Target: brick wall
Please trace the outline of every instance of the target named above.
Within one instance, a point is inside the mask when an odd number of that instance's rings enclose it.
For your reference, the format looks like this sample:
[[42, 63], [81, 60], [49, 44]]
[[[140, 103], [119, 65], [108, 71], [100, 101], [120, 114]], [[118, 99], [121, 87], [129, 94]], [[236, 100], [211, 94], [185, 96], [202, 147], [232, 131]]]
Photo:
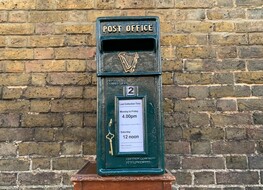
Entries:
[[162, 49], [166, 160], [166, 166], [178, 177], [173, 189], [187, 190], [198, 189], [233, 190], [263, 190], [263, 13], [262, 0], [123, 0], [0, 0], [0, 175], [0, 189], [54, 190], [61, 189], [72, 189], [70, 178], [95, 152], [96, 120], [96, 102], [95, 21], [98, 16], [153, 16], [159, 16], [161, 23], [161, 43]]

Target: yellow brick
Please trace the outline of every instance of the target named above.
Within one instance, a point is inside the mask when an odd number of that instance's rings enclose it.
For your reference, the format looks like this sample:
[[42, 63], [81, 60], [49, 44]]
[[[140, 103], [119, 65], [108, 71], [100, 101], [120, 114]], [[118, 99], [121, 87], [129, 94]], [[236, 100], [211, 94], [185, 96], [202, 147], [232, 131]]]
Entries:
[[180, 9], [175, 12], [176, 14], [174, 15], [174, 19], [178, 21], [187, 20], [193, 20], [200, 21], [205, 19], [205, 10], [203, 9]]
[[31, 81], [32, 85], [39, 86], [45, 86], [46, 84], [46, 74], [40, 73], [32, 73], [32, 76]]
[[57, 2], [57, 9], [90, 9], [94, 8], [94, 0], [60, 0], [55, 2]]
[[24, 96], [28, 98], [59, 98], [61, 95], [62, 87], [27, 87], [24, 93]]
[[96, 62], [95, 60], [94, 60], [87, 60], [87, 72], [95, 72], [96, 70], [96, 65], [97, 67]]
[[174, 28], [174, 24], [171, 22], [161, 22], [160, 24], [161, 32], [164, 33], [169, 33], [173, 32]]
[[154, 6], [154, 1], [150, 0], [143, 0], [145, 1], [139, 0], [116, 0], [116, 7], [119, 8], [123, 9], [124, 8], [153, 8]]
[[165, 46], [161, 48], [161, 55], [163, 59], [174, 59], [176, 55], [175, 54], [175, 47], [169, 46], [171, 47], [167, 47]]
[[64, 44], [64, 36], [53, 36], [47, 35], [49, 36], [31, 36], [29, 39], [29, 46], [34, 47], [48, 47], [63, 46]]
[[183, 63], [182, 61], [168, 60], [163, 60], [162, 63], [162, 70], [165, 71], [182, 71], [183, 69]]
[[28, 12], [26, 11], [13, 11], [9, 13], [9, 22], [22, 22], [20, 23], [24, 22], [27, 22], [28, 16]]
[[83, 22], [87, 22], [87, 11], [83, 11], [77, 10], [79, 11], [70, 11], [66, 12], [68, 13], [68, 21], [73, 22], [78, 22], [76, 23]]
[[212, 44], [221, 45], [233, 45], [248, 44], [247, 37], [247, 35], [245, 34], [219, 34], [215, 35], [211, 35], [210, 38]]
[[176, 20], [177, 16], [178, 10], [162, 9], [158, 10], [149, 10], [146, 12], [146, 16], [158, 16], [160, 20], [160, 22], [163, 22], [172, 21]]
[[53, 72], [66, 71], [65, 61], [63, 60], [41, 60], [37, 61], [29, 61], [25, 63], [26, 72]]
[[88, 33], [92, 34], [94, 31], [94, 25], [92, 24], [60, 24], [55, 26], [55, 33], [59, 34], [62, 33], [75, 33], [73, 34], [78, 33], [76, 34], [83, 33]]
[[57, 48], [55, 54], [57, 59], [62, 59], [66, 58], [71, 59], [81, 59], [94, 58], [96, 50], [95, 48], [79, 47], [66, 47], [62, 48]]
[[185, 63], [185, 67], [187, 71], [198, 71], [203, 70], [204, 66], [204, 64], [203, 60], [198, 59], [196, 60], [190, 60]]
[[263, 43], [263, 33], [252, 33], [250, 34], [249, 35], [249, 44], [253, 44], [262, 45]]
[[7, 22], [8, 18], [8, 12], [6, 11], [1, 11], [0, 14], [0, 22]]
[[92, 11], [88, 11], [87, 14], [87, 20], [90, 22], [95, 22], [98, 17], [113, 16], [119, 16], [121, 15], [121, 11], [119, 10], [90, 10]]
[[38, 48], [34, 49], [34, 58], [37, 59], [50, 59], [54, 58], [54, 49], [52, 48]]
[[233, 22], [218, 22], [214, 24], [215, 27], [215, 31], [218, 32], [231, 32], [235, 31], [235, 26]]
[[66, 44], [70, 46], [77, 46], [88, 45], [87, 40], [87, 35], [70, 35], [66, 37]]
[[0, 6], [0, 10], [8, 10], [12, 9], [10, 10], [19, 9], [34, 9], [35, 7], [35, 0], [1, 0]]
[[128, 10], [124, 10], [122, 11], [122, 15], [127, 16], [136, 16], [140, 15], [141, 16], [145, 16], [146, 15], [146, 11], [143, 9], [132, 9]]
[[208, 41], [207, 38], [208, 38], [207, 34], [191, 34], [188, 36], [189, 40], [188, 38], [189, 42], [188, 41], [189, 45], [206, 45]]
[[95, 85], [96, 87], [97, 83], [97, 77], [96, 73], [92, 73], [91, 76], [91, 85]]
[[220, 59], [233, 58], [237, 58], [237, 48], [234, 46], [222, 46], [220, 47], [219, 47], [216, 49], [218, 58]]
[[9, 24], [5, 23], [0, 25], [0, 34], [32, 34], [34, 31], [34, 26], [35, 25], [26, 23], [20, 24]]
[[177, 22], [184, 21], [189, 21], [193, 22], [197, 21], [201, 21], [205, 19], [205, 10], [201, 9], [162, 9], [158, 10], [149, 10], [148, 12], [149, 14], [147, 15], [159, 16], [161, 22], [174, 21], [179, 21]]
[[87, 45], [92, 46], [96, 46], [96, 35], [94, 34], [90, 34], [88, 35], [87, 36]]
[[111, 9], [115, 7], [115, 0], [110, 0], [104, 1], [106, 0], [97, 0], [96, 5], [97, 8], [100, 9]]
[[0, 36], [0, 47], [5, 47], [7, 45], [6, 42], [6, 38], [4, 36]]
[[50, 105], [50, 101], [40, 100], [31, 100], [30, 103], [30, 111], [33, 112], [48, 112], [49, 110]]
[[234, 25], [236, 25], [236, 27], [237, 32], [262, 32], [263, 25], [263, 21], [262, 19], [260, 20], [256, 20], [246, 21], [238, 22]]
[[177, 48], [177, 56], [180, 58], [215, 58], [215, 52], [211, 47], [207, 46], [198, 46], [196, 47], [181, 47]]
[[7, 86], [24, 86], [29, 84], [30, 80], [30, 76], [29, 74], [17, 73], [11, 73], [7, 74], [0, 74], [0, 85]]
[[187, 35], [179, 34], [175, 34], [173, 35], [166, 35], [161, 38], [161, 45], [165, 45], [167, 46], [171, 45], [175, 46], [186, 45], [188, 44], [188, 37]]
[[5, 49], [0, 51], [0, 61], [1, 59], [3, 60], [8, 59], [12, 60], [23, 59], [33, 59], [33, 50], [31, 49], [15, 49], [11, 48], [9, 49]]
[[83, 87], [75, 87], [69, 86], [71, 87], [63, 87], [63, 89], [62, 93], [63, 97], [68, 98], [82, 98], [83, 96]]
[[160, 1], [156, 1], [156, 6], [159, 8], [170, 8], [174, 7], [174, 0], [158, 0]]
[[97, 87], [91, 86], [90, 87], [86, 87], [84, 91], [84, 98], [95, 99], [96, 99], [97, 95]]
[[63, 11], [34, 11], [29, 13], [29, 22], [36, 23], [41, 23], [41, 22], [45, 23], [60, 22], [64, 22], [69, 20], [69, 14], [67, 12]]
[[207, 15], [208, 19], [214, 20], [231, 19], [245, 19], [245, 10], [243, 9], [227, 9], [218, 8], [214, 9], [208, 10]]
[[163, 108], [166, 113], [172, 113], [173, 111], [173, 109], [174, 105], [173, 100], [166, 98], [165, 97], [163, 104]]
[[213, 75], [211, 74], [195, 73], [176, 73], [175, 75], [175, 79], [176, 83], [183, 85], [187, 85], [200, 84], [200, 85], [211, 84], [213, 83]]
[[235, 74], [235, 78], [237, 83], [241, 83], [254, 84], [263, 84], [263, 80], [262, 75], [263, 77], [263, 72], [261, 71], [256, 71], [254, 72], [240, 72]]
[[36, 27], [35, 33], [38, 34], [53, 34], [54, 32], [54, 24], [52, 23], [36, 23], [35, 27]]
[[22, 88], [12, 88], [4, 87], [3, 90], [3, 99], [16, 99], [21, 97], [23, 90]]
[[56, 1], [52, 0], [36, 0], [36, 9], [43, 9], [41, 10], [46, 9], [55, 9], [56, 7]]
[[[1, 73], [5, 71], [4, 68], [4, 61], [0, 61], [0, 71]], [[1, 93], [1, 89], [0, 91]]]
[[207, 33], [208, 32], [212, 32], [213, 30], [213, 23], [209, 22], [204, 22], [195, 21], [191, 22], [181, 22], [175, 23], [175, 31], [181, 33], [198, 32], [203, 32]]
[[75, 71], [85, 71], [86, 69], [86, 61], [82, 60], [68, 60], [67, 63], [67, 71], [72, 71], [70, 72]]
[[27, 46], [28, 38], [27, 36], [11, 36], [10, 35], [9, 40], [8, 46], [11, 47], [25, 47]]
[[231, 0], [228, 1], [224, 0], [217, 0], [217, 6], [220, 7], [233, 7], [234, 5], [233, 1]]
[[164, 72], [162, 75], [162, 83], [166, 85], [173, 84], [173, 73], [169, 72]]
[[5, 63], [4, 61], [5, 72], [24, 72], [24, 62], [18, 61], [6, 61]]
[[184, 0], [175, 0], [175, 7], [178, 8], [209, 8], [213, 6], [214, 5], [214, 1], [208, 0], [186, 0], [188, 1]]

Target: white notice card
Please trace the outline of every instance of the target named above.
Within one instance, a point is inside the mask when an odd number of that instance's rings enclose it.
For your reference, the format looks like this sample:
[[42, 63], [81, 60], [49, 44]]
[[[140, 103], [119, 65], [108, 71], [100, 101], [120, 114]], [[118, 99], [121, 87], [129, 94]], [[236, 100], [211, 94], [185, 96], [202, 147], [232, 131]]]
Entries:
[[132, 152], [143, 152], [144, 150], [144, 132], [143, 119], [144, 121], [143, 114], [143, 100], [141, 99], [130, 99], [128, 100], [119, 100], [119, 152], [123, 153]]

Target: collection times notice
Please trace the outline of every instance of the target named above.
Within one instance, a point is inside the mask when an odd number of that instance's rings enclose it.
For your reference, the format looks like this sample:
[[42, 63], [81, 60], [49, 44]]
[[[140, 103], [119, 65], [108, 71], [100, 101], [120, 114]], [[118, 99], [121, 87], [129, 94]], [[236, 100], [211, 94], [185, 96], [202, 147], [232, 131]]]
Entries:
[[123, 153], [132, 152], [143, 152], [144, 150], [144, 132], [143, 119], [144, 121], [143, 114], [143, 100], [141, 99], [130, 99], [128, 100], [119, 100], [119, 152]]

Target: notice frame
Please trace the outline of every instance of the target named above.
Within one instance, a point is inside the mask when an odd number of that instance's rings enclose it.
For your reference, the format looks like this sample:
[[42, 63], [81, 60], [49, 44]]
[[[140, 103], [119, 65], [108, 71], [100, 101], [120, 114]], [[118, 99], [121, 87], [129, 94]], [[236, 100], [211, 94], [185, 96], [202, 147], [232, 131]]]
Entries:
[[121, 156], [122, 155], [146, 155], [148, 150], [147, 149], [147, 122], [146, 96], [127, 97], [123, 96], [115, 96], [115, 103], [116, 129], [116, 141], [117, 155]]

